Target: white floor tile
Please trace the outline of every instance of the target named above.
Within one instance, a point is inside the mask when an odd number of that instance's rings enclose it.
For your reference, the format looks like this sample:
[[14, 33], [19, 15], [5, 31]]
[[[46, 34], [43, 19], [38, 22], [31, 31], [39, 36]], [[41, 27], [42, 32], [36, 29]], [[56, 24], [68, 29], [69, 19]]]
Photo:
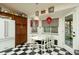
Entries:
[[10, 55], [14, 53], [14, 51], [7, 53], [7, 55]]
[[5, 53], [6, 52], [2, 52], [1, 54], [0, 52], [0, 55], [4, 55]]
[[59, 47], [54, 48], [60, 50], [62, 48]]
[[21, 51], [17, 52], [17, 54], [20, 54], [24, 52], [25, 51]]
[[53, 48], [49, 48], [51, 49], [47, 49], [53, 51], [55, 49]]
[[33, 47], [28, 47], [28, 49], [33, 49]]
[[23, 48], [19, 48], [22, 50], [26, 48], [27, 47], [21, 47]]
[[14, 48], [12, 49], [13, 51], [18, 49], [19, 48]]
[[58, 53], [53, 51], [51, 54], [53, 55], [57, 55]]
[[67, 52], [61, 51], [58, 52], [61, 54], [65, 54]]
[[24, 52], [29, 53], [33, 51], [31, 50], [28, 50]]

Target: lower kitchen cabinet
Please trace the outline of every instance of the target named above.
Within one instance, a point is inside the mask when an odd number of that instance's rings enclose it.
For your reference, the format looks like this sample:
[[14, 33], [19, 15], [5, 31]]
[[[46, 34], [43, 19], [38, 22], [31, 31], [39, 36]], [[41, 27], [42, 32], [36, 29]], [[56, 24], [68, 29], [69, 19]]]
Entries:
[[12, 48], [16, 47], [15, 46], [15, 41], [12, 39], [8, 40], [10, 39], [6, 39], [1, 41], [0, 42], [0, 51], [6, 50]]

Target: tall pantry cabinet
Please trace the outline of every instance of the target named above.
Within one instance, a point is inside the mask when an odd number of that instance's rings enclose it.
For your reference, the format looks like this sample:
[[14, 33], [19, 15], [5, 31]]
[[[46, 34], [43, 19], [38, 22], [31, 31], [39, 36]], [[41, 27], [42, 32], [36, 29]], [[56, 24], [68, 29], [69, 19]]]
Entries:
[[15, 16], [14, 18], [16, 22], [16, 46], [20, 44], [24, 44], [27, 40], [27, 19], [22, 17], [19, 17]]

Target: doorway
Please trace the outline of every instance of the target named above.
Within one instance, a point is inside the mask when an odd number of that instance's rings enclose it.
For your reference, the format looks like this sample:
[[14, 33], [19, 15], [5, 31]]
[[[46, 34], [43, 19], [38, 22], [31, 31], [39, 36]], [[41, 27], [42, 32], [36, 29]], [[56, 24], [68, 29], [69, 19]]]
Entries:
[[73, 25], [72, 26], [73, 22], [73, 14], [71, 14], [65, 17], [65, 44], [70, 47], [73, 48], [73, 39], [72, 35]]

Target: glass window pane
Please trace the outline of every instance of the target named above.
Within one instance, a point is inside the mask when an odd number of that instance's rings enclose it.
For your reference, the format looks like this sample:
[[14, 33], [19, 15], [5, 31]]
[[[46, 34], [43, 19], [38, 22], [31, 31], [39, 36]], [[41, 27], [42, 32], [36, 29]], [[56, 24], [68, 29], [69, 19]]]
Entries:
[[45, 21], [47, 20], [42, 20], [42, 27], [44, 28], [44, 32], [49, 32], [54, 33], [58, 33], [58, 28], [59, 22], [59, 18], [53, 18], [51, 24], [49, 24]]
[[44, 32], [50, 32], [50, 27], [44, 27]]

